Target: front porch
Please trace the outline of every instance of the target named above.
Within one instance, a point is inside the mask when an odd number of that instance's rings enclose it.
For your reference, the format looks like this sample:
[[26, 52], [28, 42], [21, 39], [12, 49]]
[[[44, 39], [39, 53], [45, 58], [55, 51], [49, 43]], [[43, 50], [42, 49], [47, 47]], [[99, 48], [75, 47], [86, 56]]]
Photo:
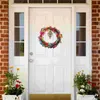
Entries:
[[[12, 4], [13, 0], [1, 0], [0, 3], [0, 60], [0, 95], [4, 93], [4, 84], [6, 80], [5, 74], [8, 70], [9, 66], [15, 66], [14, 72], [17, 67], [21, 68], [20, 69], [20, 78], [24, 84], [25, 88], [24, 100], [28, 100], [29, 95], [31, 100], [35, 99], [38, 100], [41, 98], [44, 100], [54, 100], [56, 97], [56, 100], [75, 100], [75, 92], [73, 86], [74, 81], [73, 80], [75, 74], [79, 71], [83, 70], [87, 73], [92, 74], [93, 78], [92, 80], [96, 85], [99, 91], [100, 87], [100, 63], [99, 65], [100, 57], [100, 49], [99, 45], [100, 39], [100, 29], [99, 25], [100, 17], [99, 15], [100, 11], [99, 7], [100, 1], [98, 0], [91, 0], [87, 0], [85, 3], [85, 0], [81, 1], [77, 4], [77, 0], [72, 3], [70, 0], [66, 3], [60, 0], [57, 0], [57, 5], [54, 1], [52, 4], [46, 3], [42, 0], [42, 4], [37, 1], [32, 1], [27, 4], [25, 0], [23, 4], [21, 1], [21, 4], [16, 1]], [[43, 47], [39, 41], [38, 37], [40, 33], [41, 28], [49, 26], [56, 27], [60, 31], [63, 36], [61, 39], [63, 43], [59, 43], [54, 49], [48, 48]], [[49, 42], [47, 43], [52, 43], [56, 38], [54, 35], [51, 41], [47, 35], [44, 40]], [[0, 96], [0, 100], [2, 100], [1, 96]], [[92, 8], [92, 13], [90, 12]], [[38, 4], [32, 3], [34, 2]]]

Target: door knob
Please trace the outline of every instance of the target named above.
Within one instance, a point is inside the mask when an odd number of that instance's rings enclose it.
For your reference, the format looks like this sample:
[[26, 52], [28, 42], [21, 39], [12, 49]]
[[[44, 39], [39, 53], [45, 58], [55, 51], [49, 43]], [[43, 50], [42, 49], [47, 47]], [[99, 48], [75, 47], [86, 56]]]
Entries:
[[29, 59], [29, 62], [32, 63], [33, 61], [33, 59]]

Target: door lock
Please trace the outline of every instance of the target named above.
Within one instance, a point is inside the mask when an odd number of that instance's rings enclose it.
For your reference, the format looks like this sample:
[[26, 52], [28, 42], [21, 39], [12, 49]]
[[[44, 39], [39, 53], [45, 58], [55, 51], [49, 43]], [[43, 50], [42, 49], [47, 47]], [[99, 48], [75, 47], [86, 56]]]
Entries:
[[33, 52], [28, 53], [32, 56], [33, 54]]

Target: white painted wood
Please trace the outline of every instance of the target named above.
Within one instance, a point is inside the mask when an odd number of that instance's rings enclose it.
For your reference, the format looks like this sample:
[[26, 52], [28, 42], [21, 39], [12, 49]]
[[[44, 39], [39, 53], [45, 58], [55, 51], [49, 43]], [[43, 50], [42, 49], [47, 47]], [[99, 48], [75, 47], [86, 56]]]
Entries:
[[89, 5], [91, 6], [92, 2], [92, 0], [86, 0]]
[[[10, 8], [9, 11], [10, 13], [9, 18], [10, 16], [9, 21], [10, 21], [9, 26], [9, 35], [10, 33], [9, 38], [9, 66], [14, 66], [14, 70], [12, 71], [16, 72], [16, 68], [20, 68], [20, 70], [18, 74], [20, 75], [20, 78], [23, 83], [25, 88], [24, 99], [25, 100], [27, 97], [27, 100], [28, 100], [28, 48], [27, 50], [28, 46], [28, 33], [27, 35], [28, 31], [28, 23], [27, 25], [28, 21], [28, 15], [27, 17], [28, 13], [28, 9], [26, 7], [24, 8], [12, 8], [14, 9]], [[24, 41], [25, 39], [24, 44], [24, 48], [25, 48], [24, 52], [24, 56], [22, 57], [18, 56], [14, 56], [14, 13], [17, 12], [24, 12], [24, 22], [25, 26], [23, 26], [27, 28], [24, 28]]]
[[[71, 76], [72, 71], [71, 68], [71, 56], [72, 48], [71, 46], [72, 26], [71, 22], [72, 18], [72, 12], [71, 8], [55, 8], [57, 9], [51, 8], [30, 8], [30, 22], [29, 20], [30, 26], [30, 52], [33, 52], [33, 56], [29, 56], [29, 59], [33, 59], [34, 60], [33, 62], [29, 64], [29, 79], [30, 77], [29, 84], [29, 93], [33, 94], [36, 93], [67, 93], [71, 94], [72, 85]], [[48, 26], [52, 26], [58, 28], [61, 32], [63, 34], [62, 43], [57, 46], [57, 48], [53, 49], [43, 48], [39, 42], [38, 37], [40, 35], [39, 31], [40, 33], [41, 28], [46, 27]], [[56, 40], [55, 35], [51, 38], [55, 38], [52, 40], [50, 40], [45, 34], [45, 40], [50, 42], [50, 41], [52, 42]], [[60, 14], [59, 12], [60, 10]]]
[[82, 8], [88, 7], [88, 9], [90, 5], [86, 3], [86, 4], [79, 3], [77, 4], [69, 4], [71, 3], [61, 4], [62, 3], [58, 4], [37, 4], [31, 3], [33, 4], [12, 4], [11, 7], [31, 7], [29, 8], [34, 7], [38, 7], [39, 8], [44, 7], [42, 8], [47, 7], [47, 8], [51, 7], [58, 8], [58, 7], [62, 8], [67, 7], [84, 7]]
[[[92, 25], [90, 25], [91, 21], [90, 15], [91, 17], [90, 13], [91, 15], [90, 10], [88, 7], [86, 8], [81, 7], [81, 8], [76, 7], [75, 11], [75, 15], [77, 12], [85, 12], [86, 14], [86, 56], [76, 56], [76, 67], [77, 71], [82, 70], [84, 70], [86, 73], [91, 74], [92, 70], [92, 62], [91, 64], [92, 60], [91, 58], [93, 57], [91, 57], [92, 53], [92, 48], [91, 41], [92, 43], [91, 36], [91, 27], [87, 27]], [[83, 67], [81, 70], [81, 66], [83, 66]], [[75, 73], [77, 73], [76, 71]]]
[[75, 7], [72, 7], [72, 44], [71, 42], [72, 46], [72, 51], [71, 55], [72, 61], [71, 65], [72, 67], [71, 66], [72, 70], [72, 75], [71, 73], [72, 81], [72, 88], [73, 86], [72, 90], [71, 100], [75, 100], [76, 96], [75, 98], [76, 94], [75, 96], [75, 91], [74, 86], [73, 88], [74, 84], [74, 79], [73, 81], [74, 77], [75, 67], [75, 62], [76, 50], [76, 46], [75, 41], [76, 43], [76, 39], [75, 36], [76, 38], [75, 29], [76, 31], [75, 27], [76, 23], [74, 22], [76, 21], [75, 16]]

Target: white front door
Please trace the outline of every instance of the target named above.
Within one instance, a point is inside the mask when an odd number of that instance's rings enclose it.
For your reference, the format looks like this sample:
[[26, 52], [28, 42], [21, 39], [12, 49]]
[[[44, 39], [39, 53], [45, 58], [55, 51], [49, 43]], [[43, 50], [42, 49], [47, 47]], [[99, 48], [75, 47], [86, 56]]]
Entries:
[[[72, 41], [72, 12], [71, 8], [30, 8], [29, 15], [29, 22], [30, 36], [29, 41], [30, 39], [29, 46], [29, 93], [32, 94], [43, 94], [58, 93], [62, 93], [71, 94], [72, 84], [71, 79], [72, 81], [72, 67], [71, 63]], [[55, 48], [54, 49], [50, 48], [46, 48], [41, 45], [38, 38], [39, 37], [41, 28], [47, 27], [50, 26], [55, 27], [61, 32], [62, 36], [63, 34], [62, 43], [58, 43], [60, 44]], [[47, 34], [45, 34], [44, 37], [45, 37], [45, 41], [52, 42], [56, 40], [55, 35], [54, 33], [50, 40]]]

